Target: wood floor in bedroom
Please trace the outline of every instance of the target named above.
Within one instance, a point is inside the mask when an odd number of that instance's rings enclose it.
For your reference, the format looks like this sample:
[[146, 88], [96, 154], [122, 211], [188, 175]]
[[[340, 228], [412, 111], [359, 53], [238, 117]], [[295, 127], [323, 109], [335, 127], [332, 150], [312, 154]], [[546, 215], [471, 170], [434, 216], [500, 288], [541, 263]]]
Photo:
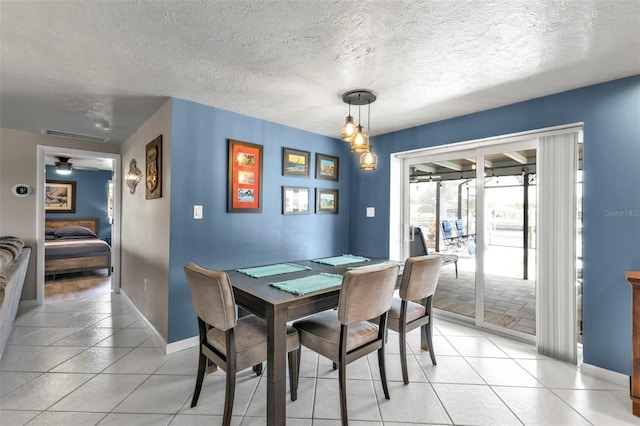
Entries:
[[106, 270], [102, 270], [74, 273], [62, 274], [55, 276], [47, 276], [45, 280], [45, 301], [50, 302], [68, 300], [107, 293], [111, 290], [111, 279]]

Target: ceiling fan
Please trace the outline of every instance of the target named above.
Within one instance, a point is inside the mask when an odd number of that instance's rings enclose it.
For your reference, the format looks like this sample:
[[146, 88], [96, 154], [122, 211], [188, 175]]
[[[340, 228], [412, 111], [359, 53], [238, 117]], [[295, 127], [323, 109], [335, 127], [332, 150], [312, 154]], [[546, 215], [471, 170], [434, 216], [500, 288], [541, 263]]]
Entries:
[[75, 165], [71, 161], [71, 157], [63, 156], [55, 156], [54, 166], [57, 174], [68, 175], [72, 173], [72, 169], [81, 170], [88, 170], [95, 171], [100, 170], [99, 168], [82, 165]]

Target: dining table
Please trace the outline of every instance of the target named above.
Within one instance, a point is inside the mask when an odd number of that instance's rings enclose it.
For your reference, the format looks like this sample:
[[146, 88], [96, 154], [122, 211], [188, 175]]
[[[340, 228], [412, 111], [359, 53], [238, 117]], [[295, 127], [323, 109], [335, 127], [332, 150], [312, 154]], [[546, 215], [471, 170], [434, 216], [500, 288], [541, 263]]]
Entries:
[[267, 379], [267, 425], [284, 425], [286, 421], [286, 345], [287, 323], [312, 314], [337, 307], [340, 289], [340, 285], [304, 294], [295, 294], [275, 287], [272, 283], [301, 279], [320, 274], [329, 274], [342, 275], [350, 269], [361, 268], [391, 262], [387, 259], [375, 258], [365, 258], [360, 256], [346, 255], [351, 257], [351, 263], [337, 265], [318, 263], [325, 259], [337, 259], [341, 256], [285, 262], [289, 265], [297, 265], [299, 270], [281, 274], [253, 277], [242, 271], [260, 270], [261, 267], [227, 270], [233, 289], [236, 304], [241, 308], [264, 319], [267, 324], [268, 331], [266, 381]]

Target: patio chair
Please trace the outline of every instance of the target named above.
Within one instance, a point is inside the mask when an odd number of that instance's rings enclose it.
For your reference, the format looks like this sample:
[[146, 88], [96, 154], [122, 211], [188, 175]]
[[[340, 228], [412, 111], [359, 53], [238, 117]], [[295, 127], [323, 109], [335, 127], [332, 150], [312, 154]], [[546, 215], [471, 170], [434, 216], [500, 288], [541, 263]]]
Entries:
[[[412, 227], [412, 239], [410, 243], [410, 252], [409, 256], [412, 257], [424, 256], [429, 255], [425, 239], [422, 231], [420, 227]], [[438, 253], [442, 258], [442, 266], [453, 263], [455, 267], [455, 271], [456, 279], [458, 278], [458, 256], [453, 254], [444, 254]]]
[[458, 249], [461, 239], [456, 235], [454, 235], [453, 230], [451, 224], [449, 220], [443, 220], [441, 224], [443, 232], [443, 240], [445, 244], [445, 250], [450, 249], [453, 253]]
[[465, 233], [462, 219], [455, 219], [456, 234], [459, 239], [459, 242], [463, 243], [471, 255], [475, 254], [475, 234], [471, 234]]

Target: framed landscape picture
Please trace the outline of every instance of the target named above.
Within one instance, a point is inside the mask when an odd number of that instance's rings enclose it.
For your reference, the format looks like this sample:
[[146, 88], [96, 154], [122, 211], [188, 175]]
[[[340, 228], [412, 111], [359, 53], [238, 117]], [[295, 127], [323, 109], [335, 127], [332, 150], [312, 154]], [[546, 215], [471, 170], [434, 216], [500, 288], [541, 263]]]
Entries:
[[336, 189], [328, 189], [316, 188], [316, 213], [327, 213], [336, 214], [338, 213], [339, 195], [339, 191]]
[[45, 186], [45, 201], [44, 199], [46, 213], [75, 213], [76, 207], [76, 181], [67, 181], [47, 180]]
[[309, 214], [309, 198], [310, 192], [308, 187], [282, 186], [282, 214]]
[[262, 145], [255, 144], [233, 140], [229, 140], [228, 185], [228, 212], [261, 212], [263, 148]]
[[282, 172], [284, 176], [294, 176], [309, 177], [310, 152], [283, 147]]
[[338, 180], [339, 162], [339, 158], [337, 157], [316, 153], [316, 178], [321, 179]]

